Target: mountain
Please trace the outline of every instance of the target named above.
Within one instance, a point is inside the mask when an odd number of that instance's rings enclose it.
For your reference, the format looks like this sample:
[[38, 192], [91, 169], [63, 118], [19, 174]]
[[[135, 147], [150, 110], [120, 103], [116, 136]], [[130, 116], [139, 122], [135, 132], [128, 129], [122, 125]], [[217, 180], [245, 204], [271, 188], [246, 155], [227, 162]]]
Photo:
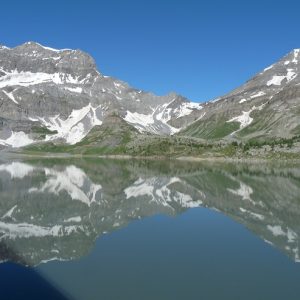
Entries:
[[[79, 50], [58, 50], [43, 46], [37, 43], [29, 42], [11, 49], [0, 45], [0, 147], [22, 147], [30, 145], [27, 149], [41, 151], [119, 154], [123, 153], [136, 155], [176, 153], [184, 154], [189, 153], [197, 154], [203, 145], [214, 146], [236, 142], [244, 144], [253, 141], [263, 144], [277, 141], [282, 144], [296, 145], [296, 153], [300, 148], [300, 50], [296, 49], [271, 66], [265, 69], [241, 86], [223, 97], [203, 103], [194, 103], [183, 97], [174, 93], [163, 96], [159, 96], [133, 88], [124, 82], [101, 74], [97, 69], [94, 60], [87, 54]], [[231, 153], [231, 149], [217, 149], [216, 152]]]
[[87, 54], [79, 50], [58, 50], [43, 46], [37, 43], [29, 42], [11, 49], [3, 46], [0, 47], [0, 144], [5, 146], [20, 147], [28, 145], [38, 140], [51, 141], [60, 140], [68, 144], [75, 144], [81, 141], [93, 127], [101, 125], [105, 117], [115, 113], [140, 132], [148, 132], [154, 134], [173, 134], [189, 122], [190, 118], [196, 119], [198, 111], [202, 108], [200, 104], [191, 102], [181, 96], [172, 93], [161, 97], [139, 90], [134, 89], [124, 82], [101, 74], [97, 69], [94, 60]]
[[271, 139], [278, 138], [290, 138], [296, 135], [300, 135], [300, 49], [295, 49], [276, 63], [265, 69], [241, 86], [225, 96], [203, 104], [202, 117], [180, 132], [181, 135], [185, 135], [210, 139], [233, 138], [241, 140], [257, 138]]

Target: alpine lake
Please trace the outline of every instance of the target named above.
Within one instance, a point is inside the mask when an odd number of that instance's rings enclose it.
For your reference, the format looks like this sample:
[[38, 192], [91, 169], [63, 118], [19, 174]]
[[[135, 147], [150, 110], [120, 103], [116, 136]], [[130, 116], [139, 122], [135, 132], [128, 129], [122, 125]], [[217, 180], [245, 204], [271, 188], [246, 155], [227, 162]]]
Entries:
[[102, 159], [48, 159], [32, 158], [28, 159], [0, 159], [0, 267], [1, 299], [131, 299], [247, 299], [251, 300], [300, 299], [300, 166], [293, 164], [265, 163], [221, 163], [166, 160]]

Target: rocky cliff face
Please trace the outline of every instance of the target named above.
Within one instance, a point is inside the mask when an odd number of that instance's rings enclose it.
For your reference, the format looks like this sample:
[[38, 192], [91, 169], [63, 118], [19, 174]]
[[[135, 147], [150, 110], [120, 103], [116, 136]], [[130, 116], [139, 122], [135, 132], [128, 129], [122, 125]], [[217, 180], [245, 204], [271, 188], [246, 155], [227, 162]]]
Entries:
[[225, 96], [203, 104], [202, 117], [180, 133], [183, 135], [189, 135], [209, 139], [232, 138], [236, 139], [265, 138], [277, 138], [275, 137], [289, 138], [300, 133], [300, 79], [299, 75], [300, 67], [300, 49], [295, 49], [276, 63], [265, 69], [243, 85]]
[[[200, 104], [190, 102], [186, 99], [176, 94], [171, 94], [161, 97], [132, 88], [124, 82], [105, 76], [98, 72], [94, 60], [87, 54], [79, 50], [58, 50], [42, 46], [36, 43], [29, 42], [15, 48], [0, 47], [0, 144], [8, 146], [23, 146], [32, 143], [37, 139], [41, 139], [40, 129], [36, 132], [35, 128], [45, 128], [47, 132], [42, 138], [47, 141], [60, 139], [69, 144], [74, 144], [82, 140], [94, 126], [101, 125], [105, 116], [116, 113], [141, 132], [150, 132], [156, 134], [172, 134], [179, 131], [180, 127], [187, 124], [185, 117], [202, 109]], [[172, 121], [181, 117], [181, 121], [170, 125]]]
[[0, 147], [21, 147], [40, 141], [58, 141], [72, 145], [79, 142], [96, 126], [102, 125], [109, 116], [116, 115], [120, 117], [139, 132], [162, 135], [172, 135], [176, 134], [209, 140], [246, 140], [254, 138], [290, 138], [300, 134], [300, 81], [299, 72], [300, 50], [294, 50], [278, 62], [267, 68], [240, 87], [223, 97], [204, 103], [193, 103], [183, 97], [173, 93], [165, 96], [159, 96], [132, 88], [126, 83], [111, 77], [105, 76], [98, 72], [94, 60], [87, 54], [79, 50], [58, 50], [46, 47], [36, 43], [29, 42], [15, 48], [0, 47]]

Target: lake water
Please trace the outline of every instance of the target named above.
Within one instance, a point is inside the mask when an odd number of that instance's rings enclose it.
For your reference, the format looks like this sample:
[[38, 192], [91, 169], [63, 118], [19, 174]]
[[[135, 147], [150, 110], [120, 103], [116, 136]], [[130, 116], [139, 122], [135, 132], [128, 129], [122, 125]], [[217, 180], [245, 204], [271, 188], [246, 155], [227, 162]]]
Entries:
[[260, 164], [249, 166], [242, 164], [218, 164], [164, 161], [120, 160], [32, 160], [23, 161], [0, 161], [0, 269], [1, 299], [202, 299], [290, 299], [300, 299], [300, 168], [293, 166], [271, 166]]

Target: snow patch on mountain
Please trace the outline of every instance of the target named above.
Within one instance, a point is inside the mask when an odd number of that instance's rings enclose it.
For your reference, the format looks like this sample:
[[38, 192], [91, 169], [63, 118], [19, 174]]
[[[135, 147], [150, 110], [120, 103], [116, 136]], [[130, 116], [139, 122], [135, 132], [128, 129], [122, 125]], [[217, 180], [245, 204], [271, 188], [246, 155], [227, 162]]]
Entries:
[[79, 80], [79, 77], [74, 76], [74, 78], [71, 74], [61, 73], [52, 73], [54, 74], [39, 72], [34, 73], [32, 72], [19, 72], [16, 70], [12, 70], [14, 71], [8, 72], [4, 71], [5, 75], [0, 78], [0, 88], [11, 86], [21, 86], [26, 87], [39, 84], [52, 82], [52, 83], [60, 85], [63, 84], [83, 84], [85, 80]]
[[241, 115], [233, 118], [227, 121], [227, 123], [234, 122], [239, 122], [240, 124], [240, 129], [242, 129], [251, 124], [254, 118], [250, 117], [250, 113], [254, 110], [251, 109], [250, 111], [243, 111]]
[[[67, 119], [63, 119], [58, 115], [53, 117], [45, 118], [37, 117], [35, 118], [31, 117], [30, 120], [33, 121], [38, 121], [47, 128], [52, 131], [56, 131], [58, 134], [51, 135], [47, 135], [45, 140], [49, 141], [61, 138], [66, 140], [67, 143], [73, 145], [79, 142], [87, 135], [91, 128], [97, 125], [101, 125], [103, 123], [98, 116], [97, 113], [102, 111], [102, 106], [101, 105], [95, 108], [89, 103], [87, 106], [77, 110], [73, 110]], [[90, 125], [86, 127], [84, 123], [88, 123]]]
[[200, 110], [203, 108], [200, 103], [184, 102], [174, 109], [171, 104], [177, 99], [175, 98], [167, 104], [159, 105], [153, 109], [153, 112], [149, 114], [145, 114], [136, 112], [127, 111], [124, 120], [135, 127], [135, 128], [141, 132], [145, 132], [147, 131], [156, 134], [162, 134], [162, 128], [164, 128], [165, 133], [172, 134], [170, 135], [177, 133], [181, 128], [175, 128], [167, 123], [174, 117], [177, 119], [186, 116], [190, 114], [195, 110]]
[[200, 110], [204, 107], [199, 103], [187, 102], [183, 102], [179, 107], [174, 110], [174, 112], [176, 116], [176, 118], [178, 118], [189, 115], [195, 110]]
[[18, 102], [14, 97], [13, 92], [7, 92], [3, 90], [2, 89], [3, 94], [4, 92], [6, 96], [10, 99], [16, 104], [20, 104]]
[[297, 62], [298, 64], [298, 59], [300, 51], [300, 49], [295, 49], [294, 52], [294, 58], [292, 62], [296, 64]]
[[66, 87], [63, 89], [76, 93], [80, 93], [78, 94], [82, 93], [83, 89], [80, 87], [70, 88], [72, 87]]
[[22, 131], [18, 132], [11, 132], [11, 136], [6, 139], [0, 139], [0, 145], [9, 146], [14, 148], [18, 148], [26, 146], [31, 144], [35, 142], [34, 140], [30, 138], [28, 134], [27, 134]]
[[173, 134], [179, 131], [180, 130], [176, 128], [171, 126], [166, 122], [169, 120], [168, 113], [166, 110], [159, 113], [158, 114], [156, 110], [151, 114], [145, 115], [147, 114], [142, 114], [137, 112], [133, 112], [127, 111], [124, 120], [135, 127], [136, 129], [142, 133], [145, 132], [150, 132], [156, 134], [160, 134], [161, 128], [162, 127], [164, 127], [166, 131], [167, 130], [169, 134]]
[[[58, 53], [66, 51], [75, 51], [71, 49], [56, 49], [51, 47], [45, 46], [39, 43], [35, 42], [28, 42], [24, 44], [29, 45], [36, 45], [44, 49], [44, 50], [48, 50], [49, 51]], [[34, 52], [37, 52], [35, 49]]]
[[274, 85], [280, 86], [282, 83], [282, 81], [286, 79], [287, 81], [288, 82], [289, 82], [294, 79], [297, 75], [297, 73], [292, 69], [287, 69], [287, 74], [285, 75], [276, 75], [272, 77], [272, 79], [267, 82], [267, 86]]
[[252, 123], [253, 119], [250, 115], [254, 110], [259, 110], [259, 111], [263, 109], [266, 103], [261, 104], [263, 105], [257, 106], [259, 107], [254, 106], [248, 111], [242, 111], [242, 114], [227, 121], [226, 121], [227, 123], [234, 122], [239, 122], [240, 124], [240, 129], [230, 134], [232, 135], [239, 131], [248, 126]]
[[265, 95], [266, 93], [262, 91], [259, 91], [259, 92], [255, 94], [250, 96], [250, 99], [252, 99], [260, 97]]

